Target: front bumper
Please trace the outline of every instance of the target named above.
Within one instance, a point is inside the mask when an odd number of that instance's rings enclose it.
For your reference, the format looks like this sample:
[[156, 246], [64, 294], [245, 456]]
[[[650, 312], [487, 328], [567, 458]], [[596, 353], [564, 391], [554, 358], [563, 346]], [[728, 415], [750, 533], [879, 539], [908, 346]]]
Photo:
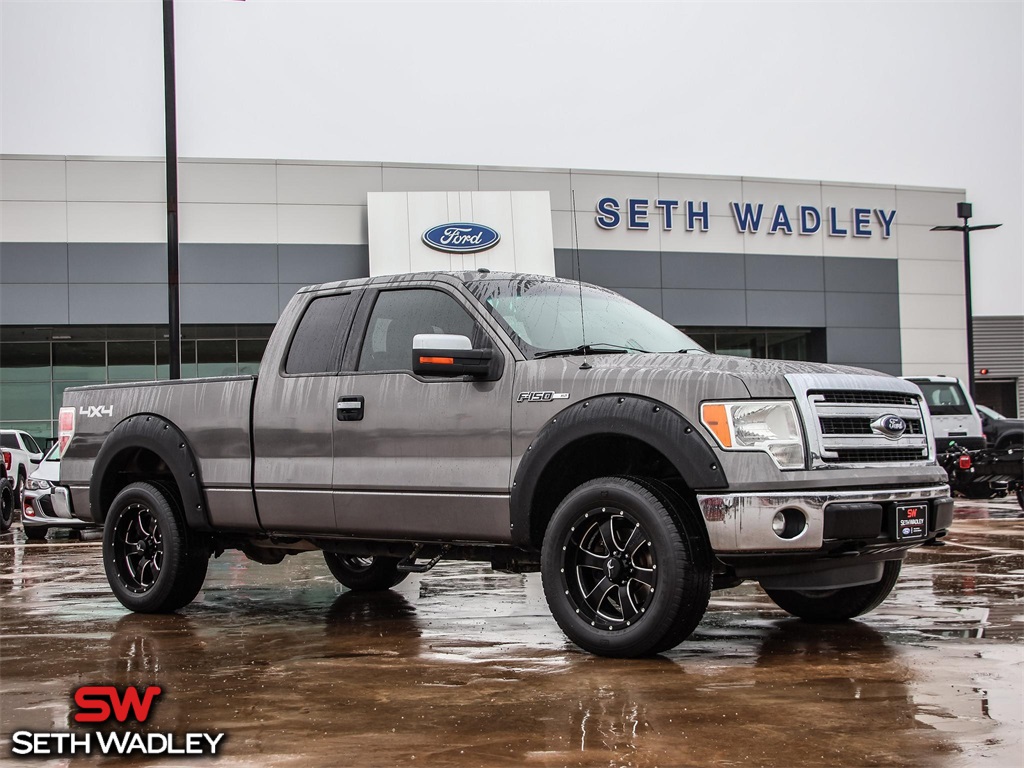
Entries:
[[74, 517], [69, 493], [64, 487], [56, 486], [50, 489], [25, 491], [25, 504], [22, 516], [23, 525], [29, 527], [56, 527], [79, 528], [93, 527], [95, 524], [80, 520]]
[[[711, 545], [716, 553], [791, 553], [832, 550], [830, 543], [862, 542], [865, 547], [885, 540], [910, 546], [933, 538], [952, 523], [952, 503], [948, 484], [924, 487], [869, 490], [752, 493], [697, 495], [698, 503], [705, 521]], [[924, 502], [929, 509], [926, 534], [916, 540], [899, 541], [895, 526], [897, 504]], [[803, 515], [807, 523], [798, 535], [785, 539], [774, 532], [772, 524], [777, 512], [793, 509]]]

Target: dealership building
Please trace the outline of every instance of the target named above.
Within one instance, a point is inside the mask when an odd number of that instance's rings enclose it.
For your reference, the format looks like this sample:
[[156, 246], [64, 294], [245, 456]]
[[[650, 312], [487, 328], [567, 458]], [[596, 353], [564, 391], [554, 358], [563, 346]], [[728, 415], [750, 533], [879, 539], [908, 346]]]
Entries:
[[[683, 330], [709, 350], [727, 354], [808, 360], [861, 366], [893, 374], [968, 374], [961, 239], [929, 229], [955, 222], [956, 203], [965, 199], [964, 190], [735, 177], [555, 169], [262, 160], [184, 159], [179, 162], [180, 292], [183, 376], [254, 373], [276, 318], [297, 288], [308, 284], [412, 270], [481, 268], [553, 273], [613, 288]], [[64, 388], [89, 383], [146, 380], [168, 376], [165, 176], [163, 159], [7, 156], [0, 161], [0, 424], [50, 438]], [[994, 375], [1003, 385], [1004, 410], [1017, 410], [1024, 371], [1017, 371], [1015, 318], [979, 326], [993, 326]], [[487, 226], [499, 235], [496, 246], [475, 253], [453, 254], [427, 246], [422, 234], [439, 224], [469, 222]]]

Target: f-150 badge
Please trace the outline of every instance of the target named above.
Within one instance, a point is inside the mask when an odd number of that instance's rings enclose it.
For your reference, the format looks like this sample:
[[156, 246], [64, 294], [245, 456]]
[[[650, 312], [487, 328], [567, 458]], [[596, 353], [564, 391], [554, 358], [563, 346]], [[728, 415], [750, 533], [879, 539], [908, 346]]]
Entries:
[[558, 393], [551, 391], [538, 391], [534, 392], [520, 392], [517, 399], [517, 403], [530, 402], [549, 402], [553, 400], [569, 399], [569, 393]]

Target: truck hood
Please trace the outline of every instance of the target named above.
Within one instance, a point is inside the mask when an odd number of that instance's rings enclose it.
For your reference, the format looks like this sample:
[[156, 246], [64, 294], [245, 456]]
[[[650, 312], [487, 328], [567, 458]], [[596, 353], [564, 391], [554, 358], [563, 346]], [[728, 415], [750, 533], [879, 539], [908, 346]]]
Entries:
[[[592, 371], [578, 371], [584, 356], [570, 356], [537, 361], [546, 363], [559, 362], [565, 366], [565, 375], [571, 379], [581, 380], [588, 373], [603, 378], [615, 372], [627, 375], [630, 379], [645, 378], [642, 372], [649, 372], [652, 378], [663, 378], [668, 373], [672, 379], [677, 375], [697, 375], [710, 378], [731, 378], [741, 383], [750, 397], [783, 398], [793, 397], [792, 377], [805, 381], [822, 378], [839, 387], [845, 377], [870, 376], [903, 384], [899, 379], [872, 370], [830, 364], [777, 360], [755, 359], [725, 355], [684, 353], [645, 354], [593, 354], [585, 357]], [[905, 387], [894, 386], [898, 391]]]

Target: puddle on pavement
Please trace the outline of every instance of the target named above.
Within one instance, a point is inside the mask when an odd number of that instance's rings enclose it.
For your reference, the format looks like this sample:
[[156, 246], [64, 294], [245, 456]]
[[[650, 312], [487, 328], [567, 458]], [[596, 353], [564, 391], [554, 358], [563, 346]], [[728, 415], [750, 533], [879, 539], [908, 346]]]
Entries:
[[775, 766], [866, 765], [921, 766], [1020, 765], [1024, 589], [1021, 521], [1009, 518], [971, 516], [957, 521], [947, 547], [912, 552], [895, 592], [881, 608], [863, 620], [836, 626], [813, 625], [785, 617], [754, 584], [715, 594], [710, 610], [693, 637], [661, 658], [626, 661], [591, 657], [568, 644], [547, 612], [539, 577], [497, 574], [477, 564], [442, 563], [430, 574], [412, 577], [390, 593], [367, 595], [340, 591], [317, 554], [302, 555], [279, 566], [259, 566], [232, 552], [213, 562], [201, 599], [176, 616], [127, 615], [107, 591], [97, 547], [71, 541], [24, 545], [20, 533], [0, 539], [0, 742], [7, 756], [13, 729], [66, 730], [73, 728], [71, 692], [81, 684], [160, 685], [165, 689], [150, 722], [154, 730], [228, 732], [221, 764], [312, 765], [752, 765]]

